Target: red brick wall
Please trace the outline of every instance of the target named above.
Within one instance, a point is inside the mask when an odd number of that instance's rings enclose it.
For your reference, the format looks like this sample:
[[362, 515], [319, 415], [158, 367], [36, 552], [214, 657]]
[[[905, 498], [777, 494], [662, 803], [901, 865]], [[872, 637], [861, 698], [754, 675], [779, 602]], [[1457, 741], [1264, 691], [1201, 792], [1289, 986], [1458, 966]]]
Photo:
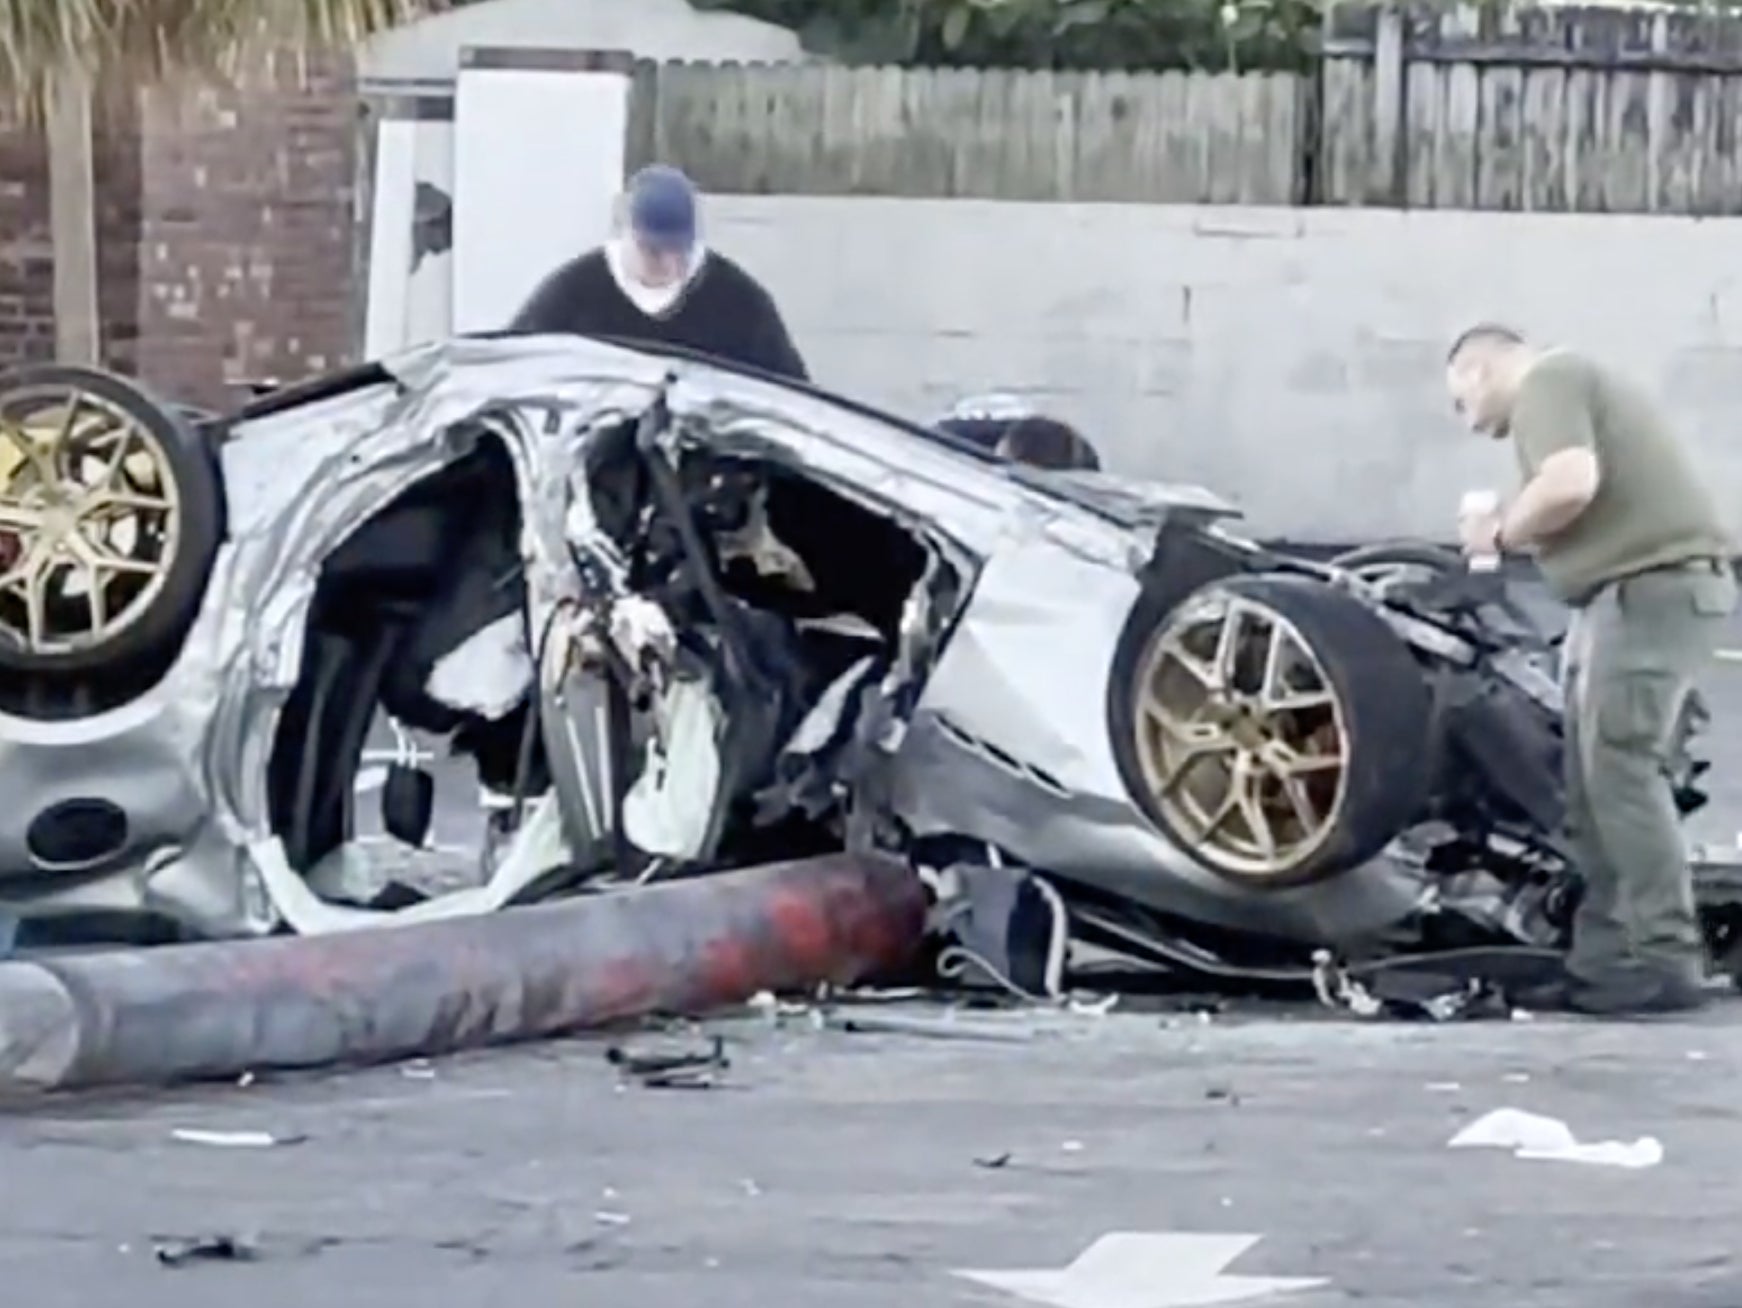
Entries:
[[51, 357], [54, 344], [52, 285], [52, 254], [50, 246], [46, 146], [42, 128], [0, 118], [0, 367]]
[[98, 303], [101, 323], [100, 338], [106, 364], [136, 374], [138, 370], [139, 221], [142, 192], [142, 121], [137, 114], [100, 106], [93, 124], [93, 176], [97, 211]]
[[301, 61], [286, 57], [234, 88], [151, 92], [144, 111], [138, 325], [140, 370], [155, 384], [184, 398], [212, 403], [231, 398], [234, 384], [265, 378], [291, 380], [344, 363], [351, 352], [354, 237], [353, 189], [357, 110], [348, 68], [336, 61]]
[[[241, 382], [266, 378], [293, 379], [346, 362], [353, 349], [354, 180], [357, 104], [345, 61], [282, 58], [249, 74], [232, 87], [172, 85], [144, 93], [135, 114], [103, 114], [96, 133], [99, 281], [105, 362], [145, 377], [159, 389], [191, 402], [222, 405], [236, 398]], [[49, 245], [47, 160], [40, 129], [0, 125], [0, 364], [53, 356], [52, 253]]]

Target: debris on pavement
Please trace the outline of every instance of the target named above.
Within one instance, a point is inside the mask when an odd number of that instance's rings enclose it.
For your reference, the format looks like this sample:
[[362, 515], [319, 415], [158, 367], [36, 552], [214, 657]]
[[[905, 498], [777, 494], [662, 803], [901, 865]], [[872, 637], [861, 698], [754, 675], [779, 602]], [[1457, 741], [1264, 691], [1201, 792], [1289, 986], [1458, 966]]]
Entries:
[[[749, 1010], [767, 1020], [769, 1024], [777, 1027], [783, 1026], [788, 1019], [814, 1019], [814, 1010], [812, 1005], [806, 1002], [782, 1000], [771, 992], [764, 990], [751, 996], [745, 1005]], [[913, 995], [917, 997], [924, 992], [914, 991]]]
[[1034, 1039], [1036, 1032], [1030, 1027], [1012, 1027], [960, 1018], [951, 1010], [943, 1017], [910, 1015], [858, 1013], [848, 1014], [831, 1010], [823, 1013], [824, 1025], [844, 1032], [902, 1034], [920, 1037], [1001, 1043], [1025, 1043]]
[[651, 1088], [707, 1089], [719, 1086], [723, 1074], [730, 1066], [723, 1037], [716, 1035], [707, 1049], [670, 1052], [636, 1051], [615, 1044], [606, 1050], [606, 1061], [643, 1086]]
[[1314, 989], [1321, 1006], [1349, 1012], [1360, 1017], [1375, 1017], [1382, 1014], [1383, 1006], [1360, 982], [1352, 978], [1328, 950], [1320, 950], [1314, 953], [1312, 980]]
[[1005, 1167], [1012, 1161], [1013, 1155], [1009, 1150], [994, 1155], [978, 1156], [973, 1159], [974, 1166], [994, 1171]]
[[1390, 1018], [1438, 1022], [1515, 1017], [1502, 989], [1493, 980], [1479, 976], [1461, 976], [1403, 968], [1375, 970], [1359, 978], [1326, 950], [1318, 950], [1313, 957], [1313, 987], [1321, 1005], [1364, 1018]]
[[167, 1267], [181, 1267], [195, 1262], [210, 1261], [244, 1262], [256, 1260], [259, 1256], [258, 1246], [238, 1236], [227, 1234], [211, 1234], [191, 1238], [171, 1237], [153, 1237], [152, 1243], [154, 1255], [158, 1262]]
[[1080, 996], [1073, 996], [1067, 1000], [1067, 1011], [1075, 1015], [1082, 1016], [1100, 1017], [1109, 1015], [1121, 998], [1117, 993], [1109, 993], [1098, 997]]
[[1631, 1142], [1607, 1141], [1580, 1144], [1565, 1121], [1512, 1108], [1502, 1108], [1486, 1114], [1457, 1133], [1448, 1143], [1451, 1148], [1498, 1148], [1511, 1150], [1515, 1157], [1522, 1159], [1571, 1162], [1638, 1170], [1657, 1165], [1665, 1157], [1661, 1142], [1653, 1136], [1642, 1136]]
[[299, 1144], [306, 1141], [307, 1137], [299, 1134], [279, 1135], [263, 1131], [217, 1131], [188, 1128], [178, 1128], [171, 1131], [172, 1138], [181, 1142], [221, 1148], [266, 1148]]

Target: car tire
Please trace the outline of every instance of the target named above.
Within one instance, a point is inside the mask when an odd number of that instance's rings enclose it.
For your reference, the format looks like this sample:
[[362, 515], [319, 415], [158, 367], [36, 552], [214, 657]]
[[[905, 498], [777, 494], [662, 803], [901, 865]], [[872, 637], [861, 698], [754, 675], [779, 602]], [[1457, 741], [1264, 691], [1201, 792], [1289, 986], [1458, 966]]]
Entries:
[[[1450, 549], [1426, 543], [1403, 541], [1358, 547], [1333, 557], [1330, 563], [1369, 581], [1380, 581], [1388, 575], [1403, 582], [1411, 572], [1416, 576], [1416, 585], [1430, 585], [1440, 578], [1465, 571], [1468, 565], [1462, 556]], [[1497, 575], [1493, 577], [1493, 590], [1484, 596], [1509, 622], [1523, 630], [1541, 635], [1541, 626], [1507, 589], [1504, 578]]]
[[[7, 466], [0, 475], [0, 575], [20, 567], [33, 542], [57, 538], [75, 541], [42, 565], [43, 592], [55, 581], [61, 587], [55, 613], [67, 629], [50, 633], [46, 619], [33, 624], [17, 584], [0, 591], [0, 670], [46, 679], [100, 677], [158, 663], [173, 655], [198, 613], [223, 533], [224, 508], [220, 472], [207, 439], [180, 410], [160, 401], [138, 383], [100, 369], [63, 365], [31, 365], [0, 373], [0, 455]], [[58, 413], [68, 414], [56, 435], [35, 443], [28, 434], [30, 417]], [[76, 573], [83, 576], [83, 602], [65, 584]], [[89, 598], [93, 586], [103, 587], [102, 609]], [[46, 430], [63, 419], [56, 417], [36, 429]], [[20, 525], [33, 516], [41, 526]], [[41, 444], [35, 456], [25, 446]], [[118, 532], [130, 520], [132, 533]]]
[[1414, 569], [1430, 575], [1439, 575], [1465, 567], [1462, 557], [1448, 548], [1423, 542], [1399, 541], [1362, 546], [1334, 555], [1330, 561], [1332, 566], [1359, 573], [1370, 573], [1382, 570]]
[[[1322, 881], [1365, 862], [1424, 813], [1434, 777], [1429, 738], [1432, 694], [1410, 649], [1366, 602], [1312, 578], [1271, 574], [1229, 576], [1200, 587], [1163, 611], [1139, 603], [1121, 640], [1110, 690], [1110, 719], [1116, 760], [1125, 783], [1146, 817], [1174, 844], [1207, 869], [1251, 889], [1283, 889]], [[1230, 695], [1212, 690], [1205, 672], [1215, 673], [1219, 657]], [[1235, 789], [1245, 792], [1231, 812], [1223, 811]], [[1224, 646], [1219, 634], [1231, 624], [1236, 636]], [[1237, 766], [1248, 780], [1236, 785]]]

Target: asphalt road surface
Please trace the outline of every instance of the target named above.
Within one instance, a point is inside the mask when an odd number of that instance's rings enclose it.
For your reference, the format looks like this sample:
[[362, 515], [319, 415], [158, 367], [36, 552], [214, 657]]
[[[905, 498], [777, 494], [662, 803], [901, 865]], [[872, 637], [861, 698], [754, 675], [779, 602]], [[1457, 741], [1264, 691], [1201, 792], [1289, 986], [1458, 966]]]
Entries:
[[[1075, 1288], [1074, 1308], [1155, 1308], [1207, 1299], [1180, 1246], [1185, 1233], [1260, 1236], [1231, 1274], [1324, 1279], [1325, 1285], [1274, 1302], [1424, 1308], [1733, 1308], [1742, 1298], [1734, 1241], [1735, 1158], [1742, 1155], [1736, 1088], [1742, 1063], [1731, 1014], [1651, 1027], [1542, 1022], [1434, 1027], [1263, 1017], [1248, 1020], [1118, 1013], [998, 1019], [1035, 1035], [1022, 1043], [971, 1043], [736, 1023], [726, 1087], [708, 1091], [621, 1087], [595, 1041], [577, 1041], [305, 1082], [207, 1089], [118, 1104], [66, 1104], [0, 1119], [0, 1164], [7, 1179], [0, 1257], [8, 1301], [37, 1308], [300, 1308], [324, 1302], [356, 1308], [593, 1304], [639, 1308], [961, 1308], [1029, 1303], [955, 1272], [1060, 1269], [1109, 1232], [1155, 1236], [1117, 1284]], [[1656, 1137], [1664, 1160], [1642, 1171], [1516, 1157], [1503, 1150], [1447, 1148], [1454, 1133], [1505, 1106], [1559, 1118], [1584, 1142]], [[216, 1235], [245, 1240], [254, 1260], [163, 1266], [153, 1243]], [[266, 1149], [221, 1147], [176, 1138], [188, 1130], [273, 1133], [299, 1142]]]
[[[1253, 1285], [1208, 1280], [1227, 1257], [1205, 1257], [1188, 1234], [1257, 1236], [1226, 1275], [1318, 1278], [1323, 1284], [1260, 1303], [1434, 1308], [1736, 1308], [1742, 1297], [1734, 1234], [1735, 1159], [1742, 1158], [1742, 999], [1687, 1020], [1648, 1024], [1517, 1021], [1437, 1027], [1371, 1023], [1294, 1009], [999, 1016], [1007, 1043], [853, 1034], [756, 1017], [723, 1022], [734, 1060], [723, 1089], [665, 1090], [620, 1084], [599, 1040], [568, 1041], [415, 1066], [107, 1101], [71, 1099], [0, 1117], [0, 1276], [5, 1302], [39, 1308], [307, 1308], [498, 1308], [572, 1304], [616, 1308], [942, 1308], [1052, 1302], [1075, 1308], [1153, 1308], [1242, 1298]], [[1663, 1161], [1639, 1171], [1447, 1146], [1458, 1130], [1502, 1107], [1559, 1118], [1583, 1142], [1656, 1137]], [[1695, 825], [1700, 837], [1731, 842], [1742, 823], [1742, 665], [1726, 665], [1713, 680], [1716, 803]], [[1022, 1298], [958, 1271], [1060, 1270], [1108, 1233], [1136, 1233], [1115, 1276], [1040, 1278]], [[215, 1236], [242, 1240], [251, 1258], [165, 1266], [153, 1244]], [[287, 1143], [256, 1149], [177, 1138], [182, 1131], [270, 1133]], [[470, 788], [451, 776], [444, 829], [463, 836]]]

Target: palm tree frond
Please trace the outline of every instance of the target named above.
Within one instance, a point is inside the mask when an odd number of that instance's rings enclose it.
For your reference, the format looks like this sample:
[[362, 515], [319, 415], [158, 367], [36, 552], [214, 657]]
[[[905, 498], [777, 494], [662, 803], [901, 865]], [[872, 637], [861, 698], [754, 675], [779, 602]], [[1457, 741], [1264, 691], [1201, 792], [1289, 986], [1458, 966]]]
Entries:
[[55, 77], [74, 70], [100, 87], [149, 83], [178, 72], [225, 73], [249, 58], [268, 51], [307, 51], [351, 46], [377, 32], [450, 7], [453, 0], [0, 0], [0, 98], [15, 108], [33, 112], [45, 103]]

